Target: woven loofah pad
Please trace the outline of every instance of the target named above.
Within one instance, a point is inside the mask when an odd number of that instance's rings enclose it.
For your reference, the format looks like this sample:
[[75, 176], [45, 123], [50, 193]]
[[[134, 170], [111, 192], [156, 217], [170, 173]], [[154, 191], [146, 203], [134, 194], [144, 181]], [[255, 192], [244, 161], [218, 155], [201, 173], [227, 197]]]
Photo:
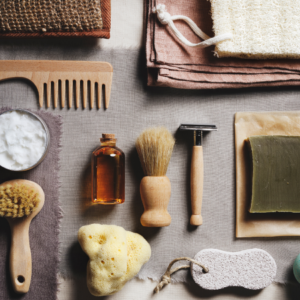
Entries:
[[253, 1], [245, 0], [210, 0], [212, 8], [213, 28], [216, 36], [225, 33], [231, 33], [235, 36], [232, 40], [222, 42], [215, 47], [216, 53], [219, 57], [233, 57], [263, 59], [268, 58], [300, 58], [300, 0], [257, 0]]
[[20, 0], [2, 0], [0, 3], [0, 36], [16, 37], [35, 36], [91, 36], [109, 38], [110, 32], [110, 0]]

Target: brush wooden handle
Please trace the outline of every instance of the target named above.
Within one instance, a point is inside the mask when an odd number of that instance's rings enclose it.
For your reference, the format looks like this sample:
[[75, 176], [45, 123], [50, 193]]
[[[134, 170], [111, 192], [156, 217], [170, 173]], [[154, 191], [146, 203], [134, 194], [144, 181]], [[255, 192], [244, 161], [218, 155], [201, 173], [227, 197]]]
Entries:
[[10, 224], [12, 234], [12, 238], [10, 254], [10, 269], [12, 282], [14, 290], [19, 293], [27, 293], [29, 289], [31, 280], [32, 270], [32, 262], [30, 246], [29, 239], [29, 231], [30, 219], [25, 223], [23, 219], [19, 221], [9, 222]]
[[162, 227], [169, 226], [171, 222], [171, 217], [167, 210], [167, 209], [171, 194], [171, 185], [169, 179], [165, 176], [145, 176], [142, 180], [140, 186], [140, 192], [142, 200], [144, 207], [144, 212], [140, 220], [141, 224], [146, 227]]
[[192, 158], [191, 167], [191, 201], [192, 215], [190, 219], [190, 224], [196, 226], [202, 225], [203, 221], [201, 214], [202, 203], [203, 187], [203, 151], [202, 146], [193, 146]]

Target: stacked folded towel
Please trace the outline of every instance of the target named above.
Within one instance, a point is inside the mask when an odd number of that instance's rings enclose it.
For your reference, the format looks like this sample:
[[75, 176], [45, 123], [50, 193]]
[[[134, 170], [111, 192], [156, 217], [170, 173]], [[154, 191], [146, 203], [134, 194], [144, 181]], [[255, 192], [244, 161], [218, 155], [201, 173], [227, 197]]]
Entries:
[[[191, 89], [228, 88], [236, 88], [260, 86], [300, 85], [300, 63], [296, 60], [247, 60], [236, 58], [218, 58], [215, 54], [214, 45], [207, 48], [190, 47], [181, 43], [170, 28], [160, 23], [157, 19], [156, 14], [152, 13], [152, 9], [162, 2], [161, 0], [146, 0], [146, 52], [148, 76], [148, 85], [153, 86], [167, 86], [176, 88]], [[183, 2], [175, 0], [163, 0], [167, 10], [171, 16], [176, 15], [183, 15], [188, 17], [209, 36], [214, 36], [212, 29], [211, 7], [209, 1], [205, 0], [187, 0]], [[181, 21], [174, 21], [179, 31], [190, 41], [194, 43], [198, 43], [202, 40], [195, 35], [191, 28]]]

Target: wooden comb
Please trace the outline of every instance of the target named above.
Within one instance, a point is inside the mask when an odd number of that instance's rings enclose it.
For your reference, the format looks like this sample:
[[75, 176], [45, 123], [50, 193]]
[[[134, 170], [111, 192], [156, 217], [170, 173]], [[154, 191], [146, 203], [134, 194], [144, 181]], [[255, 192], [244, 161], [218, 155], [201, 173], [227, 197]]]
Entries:
[[15, 78], [24, 78], [30, 80], [37, 88], [39, 96], [39, 105], [43, 108], [44, 94], [46, 94], [46, 107], [50, 108], [51, 98], [53, 98], [53, 106], [57, 109], [59, 95], [60, 93], [61, 107], [65, 108], [66, 90], [68, 95], [68, 107], [72, 108], [73, 92], [73, 88], [75, 91], [75, 107], [79, 108], [80, 96], [82, 93], [82, 107], [86, 109], [88, 97], [90, 100], [90, 107], [94, 108], [95, 93], [98, 110], [101, 106], [102, 88], [104, 86], [105, 109], [109, 107], [111, 88], [113, 73], [113, 69], [112, 65], [106, 62], [74, 61], [50, 61], [32, 60], [6, 61], [2, 60], [0, 63], [0, 81]]

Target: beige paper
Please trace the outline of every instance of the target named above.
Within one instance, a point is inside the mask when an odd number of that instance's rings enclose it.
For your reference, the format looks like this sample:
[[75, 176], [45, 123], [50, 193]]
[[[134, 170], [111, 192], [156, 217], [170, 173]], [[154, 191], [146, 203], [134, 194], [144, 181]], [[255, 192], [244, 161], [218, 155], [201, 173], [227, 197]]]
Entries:
[[263, 237], [286, 236], [300, 236], [300, 213], [272, 213], [252, 214], [248, 211], [251, 199], [251, 175], [250, 162], [251, 160], [246, 148], [245, 141], [249, 136], [256, 135], [287, 135], [300, 136], [300, 112], [265, 112], [261, 113], [253, 112], [248, 112], [244, 113], [236, 113], [235, 118], [235, 139], [236, 161], [236, 237]]

